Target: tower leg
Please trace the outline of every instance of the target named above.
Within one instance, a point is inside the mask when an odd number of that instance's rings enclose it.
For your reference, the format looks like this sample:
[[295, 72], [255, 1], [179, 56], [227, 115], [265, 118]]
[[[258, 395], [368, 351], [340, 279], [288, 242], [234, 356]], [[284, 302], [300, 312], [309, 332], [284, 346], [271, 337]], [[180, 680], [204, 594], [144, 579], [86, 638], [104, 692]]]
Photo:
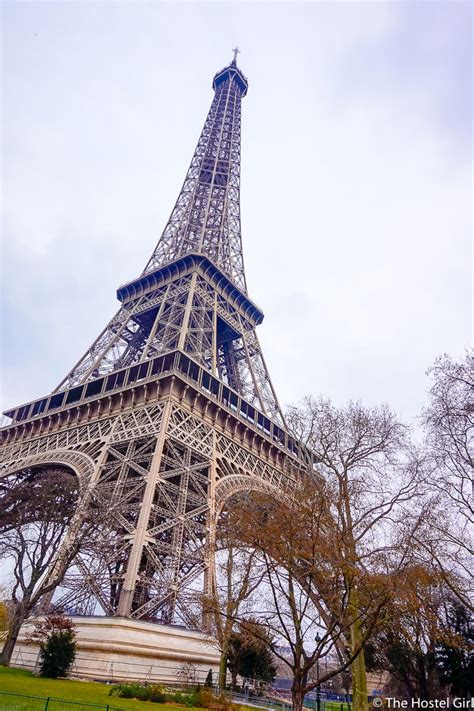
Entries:
[[45, 579], [44, 586], [54, 585], [41, 599], [38, 608], [39, 614], [46, 614], [50, 607], [58, 585], [62, 582], [67, 569], [72, 560], [71, 551], [75, 548], [79, 549], [80, 532], [82, 527], [90, 505], [94, 490], [99, 478], [101, 469], [105, 460], [107, 453], [107, 446], [103, 445], [98, 459], [95, 465], [93, 473], [88, 483], [87, 488], [72, 518], [66, 535], [62, 542], [58, 551], [46, 575]]
[[212, 628], [212, 614], [209, 608], [209, 604], [214, 598], [216, 590], [215, 578], [216, 574], [216, 563], [215, 559], [216, 543], [216, 494], [215, 490], [217, 475], [216, 446], [216, 436], [214, 432], [213, 439], [213, 453], [211, 463], [209, 470], [209, 510], [207, 520], [206, 551], [205, 558], [204, 583], [203, 587], [204, 599], [202, 619], [202, 627], [204, 631], [210, 633]]
[[141, 506], [137, 525], [134, 534], [123, 585], [120, 595], [117, 611], [117, 616], [129, 616], [131, 612], [136, 583], [143, 550], [146, 540], [146, 534], [156, 487], [159, 477], [160, 466], [171, 409], [171, 401], [168, 400], [164, 409], [160, 431], [158, 435], [155, 449]]

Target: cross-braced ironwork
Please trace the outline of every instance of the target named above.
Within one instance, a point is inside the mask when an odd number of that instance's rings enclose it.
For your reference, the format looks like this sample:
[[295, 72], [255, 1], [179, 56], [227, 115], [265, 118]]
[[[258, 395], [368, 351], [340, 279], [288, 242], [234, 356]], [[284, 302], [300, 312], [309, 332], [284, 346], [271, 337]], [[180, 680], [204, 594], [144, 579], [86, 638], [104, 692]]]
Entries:
[[73, 470], [79, 478], [83, 505], [71, 524], [67, 546], [80, 525], [81, 510], [92, 497], [108, 513], [101, 534], [91, 547], [84, 546], [61, 585], [62, 602], [69, 610], [91, 613], [101, 608], [103, 613], [167, 622], [180, 620], [188, 625], [196, 625], [189, 603], [189, 590], [199, 583], [212, 588], [215, 530], [220, 511], [230, 496], [251, 489], [277, 492], [284, 482], [295, 478], [309, 454], [288, 434], [255, 331], [264, 315], [248, 297], [243, 264], [239, 199], [241, 103], [249, 84], [236, 63], [236, 49], [233, 62], [213, 77], [214, 98], [182, 189], [164, 231], [142, 275], [118, 289], [120, 309], [93, 344], [50, 395], [6, 412], [13, 422], [3, 430], [2, 473], [7, 476], [27, 468], [63, 465]]

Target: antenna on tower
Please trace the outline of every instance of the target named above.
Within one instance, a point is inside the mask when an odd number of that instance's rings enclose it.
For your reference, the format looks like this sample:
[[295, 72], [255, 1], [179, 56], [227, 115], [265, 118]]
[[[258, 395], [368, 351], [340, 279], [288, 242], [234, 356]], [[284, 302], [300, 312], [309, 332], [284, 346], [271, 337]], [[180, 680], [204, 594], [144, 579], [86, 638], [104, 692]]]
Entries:
[[240, 50], [237, 46], [236, 48], [232, 48], [234, 49], [232, 50], [234, 54], [234, 55], [232, 63], [235, 64], [236, 64], [237, 60], [237, 56], [240, 52]]

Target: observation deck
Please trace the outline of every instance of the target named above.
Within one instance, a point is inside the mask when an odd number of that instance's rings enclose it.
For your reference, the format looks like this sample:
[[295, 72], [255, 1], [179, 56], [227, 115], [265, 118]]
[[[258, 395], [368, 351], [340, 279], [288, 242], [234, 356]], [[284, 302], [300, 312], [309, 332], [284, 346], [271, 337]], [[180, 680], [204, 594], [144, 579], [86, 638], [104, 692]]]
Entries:
[[215, 92], [218, 89], [219, 85], [225, 82], [225, 81], [233, 79], [237, 84], [241, 90], [242, 96], [246, 95], [248, 88], [248, 80], [237, 66], [235, 62], [232, 62], [231, 64], [219, 72], [214, 77], [212, 86]]

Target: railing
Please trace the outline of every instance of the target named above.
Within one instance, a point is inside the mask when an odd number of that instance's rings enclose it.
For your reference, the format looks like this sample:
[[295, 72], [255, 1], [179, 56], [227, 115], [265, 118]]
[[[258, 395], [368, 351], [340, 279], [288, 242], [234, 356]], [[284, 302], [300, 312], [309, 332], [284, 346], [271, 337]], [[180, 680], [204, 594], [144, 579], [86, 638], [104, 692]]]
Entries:
[[231, 701], [240, 705], [268, 709], [272, 709], [276, 711], [291, 711], [292, 705], [291, 703], [266, 697], [252, 696], [248, 694], [231, 692], [230, 697]]
[[[82, 654], [79, 649], [69, 673], [70, 678], [79, 678], [110, 683], [119, 683], [132, 680], [141, 683], [157, 683], [182, 688], [184, 682], [180, 677], [183, 672], [182, 667], [174, 665], [172, 661], [160, 660], [160, 663], [123, 661], [119, 659], [114, 660]], [[11, 663], [11, 667], [25, 669], [37, 674], [39, 667], [39, 649], [32, 645], [23, 645], [16, 647]], [[199, 665], [190, 665], [188, 684], [191, 686], [195, 684], [204, 684], [210, 667], [212, 663], [203, 663]]]
[[13, 693], [13, 692], [0, 691], [0, 711], [89, 711], [89, 709], [100, 709], [103, 711], [126, 711], [121, 707], [114, 706], [107, 704], [93, 704], [88, 702], [74, 701], [56, 698]]
[[[274, 711], [291, 711], [293, 703], [289, 700], [277, 699], [271, 696], [254, 696], [247, 693], [239, 693], [231, 692], [229, 695], [232, 701], [242, 706], [254, 707], [262, 709], [268, 709]], [[351, 705], [349, 702], [326, 698], [326, 694], [322, 693], [319, 699], [306, 697], [303, 705], [304, 709], [313, 709], [316, 711], [351, 711]], [[226, 696], [230, 692], [225, 692]]]

